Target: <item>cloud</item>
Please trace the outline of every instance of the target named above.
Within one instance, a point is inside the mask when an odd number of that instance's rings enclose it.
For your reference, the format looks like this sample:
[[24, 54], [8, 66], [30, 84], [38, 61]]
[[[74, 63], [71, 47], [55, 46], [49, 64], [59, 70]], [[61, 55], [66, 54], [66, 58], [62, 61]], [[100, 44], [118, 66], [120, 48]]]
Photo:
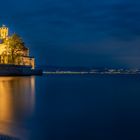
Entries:
[[[77, 61], [84, 64], [91, 63], [96, 59], [101, 60], [100, 63], [103, 64], [103, 60], [107, 57], [107, 59], [110, 63], [114, 61], [127, 60], [136, 58], [135, 56], [136, 54], [138, 60], [139, 43], [140, 33], [140, 2], [132, 0], [107, 0], [109, 1], [101, 0], [60, 0], [39, 0], [41, 1], [33, 0], [25, 0], [21, 3], [20, 1], [14, 0], [16, 1], [11, 1], [7, 4], [8, 10], [5, 11], [4, 7], [1, 8], [0, 18], [2, 23], [8, 24], [11, 30], [20, 33], [26, 41], [31, 47], [31, 51], [36, 57], [43, 49], [45, 54], [42, 59], [49, 59], [51, 63], [56, 62], [54, 55], [50, 55], [49, 52], [54, 53], [56, 57], [61, 59], [58, 63], [62, 60], [60, 54], [67, 58], [63, 63], [66, 63], [71, 60], [71, 56], [73, 55], [73, 59], [77, 57], [82, 58]], [[64, 55], [69, 52], [71, 55]], [[4, 6], [7, 3], [3, 1]], [[84, 62], [82, 57], [84, 54]], [[71, 61], [74, 63], [79, 63], [75, 62]], [[38, 50], [37, 52], [34, 50]]]

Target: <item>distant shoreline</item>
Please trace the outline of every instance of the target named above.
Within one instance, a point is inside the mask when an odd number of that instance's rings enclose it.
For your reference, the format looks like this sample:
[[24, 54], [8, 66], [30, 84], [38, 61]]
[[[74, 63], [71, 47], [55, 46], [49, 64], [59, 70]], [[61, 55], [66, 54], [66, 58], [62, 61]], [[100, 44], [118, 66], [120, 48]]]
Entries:
[[45, 66], [47, 67], [43, 66], [45, 67], [38, 67], [42, 69], [44, 74], [69, 74], [73, 75], [71, 74], [76, 75], [76, 74], [85, 75], [89, 74], [92, 75], [104, 75], [102, 74], [106, 75], [104, 74], [109, 75], [139, 75], [140, 73], [140, 68], [108, 68], [102, 67], [104, 68], [88, 67], [67, 67], [51, 66]]
[[131, 73], [133, 72], [75, 72], [77, 71], [73, 72], [67, 71], [61, 71], [53, 72], [49, 71], [51, 72], [47, 71], [43, 71], [43, 75], [44, 74], [52, 75], [50, 74], [55, 75], [140, 75], [140, 73], [135, 72]]

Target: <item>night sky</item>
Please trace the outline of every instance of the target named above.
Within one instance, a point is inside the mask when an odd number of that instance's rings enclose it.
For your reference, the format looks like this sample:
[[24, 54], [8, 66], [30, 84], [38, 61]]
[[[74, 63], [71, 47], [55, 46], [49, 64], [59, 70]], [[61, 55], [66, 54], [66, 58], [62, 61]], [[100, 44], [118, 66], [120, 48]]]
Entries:
[[22, 37], [29, 48], [32, 56], [35, 56], [37, 64], [47, 65], [68, 66], [91, 66], [100, 67], [104, 66], [109, 67], [140, 67], [140, 1], [136, 0], [23, 0], [25, 1], [13, 0], [15, 1], [9, 0], [11, 1], [2, 1], [0, 11], [0, 24], [4, 24], [10, 28], [10, 33], [14, 32], [18, 33]]

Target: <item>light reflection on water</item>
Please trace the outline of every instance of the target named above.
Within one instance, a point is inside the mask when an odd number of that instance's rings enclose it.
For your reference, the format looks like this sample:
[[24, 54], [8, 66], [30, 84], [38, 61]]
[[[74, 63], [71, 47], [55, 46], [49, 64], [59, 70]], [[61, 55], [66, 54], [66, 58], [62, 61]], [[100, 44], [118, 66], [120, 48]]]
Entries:
[[22, 140], [92, 140], [90, 139], [99, 140], [136, 140], [140, 139], [139, 135], [140, 117], [140, 86], [140, 76], [138, 75], [66, 75], [46, 75], [48, 76], [36, 77], [0, 77], [0, 134], [4, 134], [15, 137], [19, 138]]
[[31, 116], [34, 110], [35, 100], [35, 77], [0, 77], [0, 133], [13, 136], [19, 137], [22, 139], [27, 139], [27, 138], [29, 134], [27, 127], [25, 130], [24, 125], [22, 122]]

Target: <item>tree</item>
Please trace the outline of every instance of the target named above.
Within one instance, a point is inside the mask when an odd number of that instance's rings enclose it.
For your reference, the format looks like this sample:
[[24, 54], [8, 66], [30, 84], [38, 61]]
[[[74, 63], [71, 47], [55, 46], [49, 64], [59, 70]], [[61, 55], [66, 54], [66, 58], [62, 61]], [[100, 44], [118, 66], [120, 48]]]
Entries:
[[13, 35], [9, 37], [9, 38], [4, 41], [5, 45], [6, 43], [7, 49], [6, 48], [7, 52], [7, 56], [8, 54], [11, 58], [11, 63], [15, 63], [15, 59], [18, 58], [20, 58], [21, 57], [24, 50], [27, 50], [27, 48], [26, 48], [24, 43], [22, 39], [19, 35], [15, 34], [13, 34]]

